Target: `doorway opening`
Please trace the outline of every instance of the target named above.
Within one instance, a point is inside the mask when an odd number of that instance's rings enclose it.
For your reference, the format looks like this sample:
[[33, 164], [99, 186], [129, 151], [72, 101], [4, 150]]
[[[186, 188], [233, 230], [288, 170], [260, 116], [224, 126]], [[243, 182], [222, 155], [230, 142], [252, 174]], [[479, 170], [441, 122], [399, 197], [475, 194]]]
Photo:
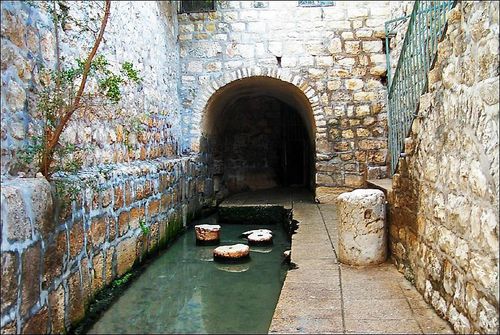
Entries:
[[219, 198], [236, 193], [281, 187], [303, 187], [311, 190], [314, 186], [314, 121], [308, 100], [298, 88], [291, 84], [272, 78], [259, 78], [252, 77], [227, 85], [215, 93], [207, 105], [204, 123], [205, 137], [205, 144], [201, 149], [206, 152], [214, 181], [214, 190]]

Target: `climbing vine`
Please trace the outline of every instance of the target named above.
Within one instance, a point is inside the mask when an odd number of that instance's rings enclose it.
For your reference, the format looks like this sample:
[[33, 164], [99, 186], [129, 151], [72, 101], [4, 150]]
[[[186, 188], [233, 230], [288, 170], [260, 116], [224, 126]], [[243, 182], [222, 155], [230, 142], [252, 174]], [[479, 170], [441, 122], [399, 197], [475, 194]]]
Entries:
[[[42, 124], [40, 133], [33, 135], [27, 142], [23, 149], [18, 152], [17, 156], [19, 164], [26, 166], [33, 164], [49, 181], [54, 173], [60, 171], [73, 173], [81, 169], [83, 162], [83, 156], [86, 150], [92, 150], [90, 146], [84, 147], [69, 143], [60, 138], [77, 111], [88, 111], [88, 107], [107, 101], [116, 105], [121, 99], [121, 86], [130, 83], [140, 83], [142, 79], [130, 61], [122, 63], [119, 71], [113, 71], [111, 65], [104, 55], [98, 53], [110, 16], [111, 2], [107, 0], [105, 3], [99, 29], [87, 55], [81, 59], [76, 59], [75, 64], [63, 64], [60, 52], [60, 41], [59, 30], [69, 19], [69, 6], [63, 1], [54, 1], [49, 3], [49, 9], [54, 25], [56, 62], [55, 69], [41, 69], [41, 84], [42, 88], [37, 97], [38, 102], [36, 108], [38, 112], [42, 117]], [[89, 86], [89, 80], [94, 84]]]

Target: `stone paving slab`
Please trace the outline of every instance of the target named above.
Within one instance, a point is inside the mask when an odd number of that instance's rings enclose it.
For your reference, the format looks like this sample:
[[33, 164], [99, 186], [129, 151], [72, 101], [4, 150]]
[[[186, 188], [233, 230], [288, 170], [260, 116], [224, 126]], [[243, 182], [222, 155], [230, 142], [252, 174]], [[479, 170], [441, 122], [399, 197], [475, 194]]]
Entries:
[[299, 222], [299, 228], [292, 238], [292, 260], [296, 268], [289, 270], [282, 289], [269, 330], [273, 334], [411, 334], [452, 334], [453, 330], [447, 322], [440, 318], [417, 291], [391, 263], [387, 262], [377, 266], [361, 267], [351, 267], [338, 262], [336, 253], [337, 247], [337, 211], [335, 205], [315, 204], [307, 192], [294, 189], [273, 189], [259, 192], [255, 195], [241, 194], [237, 196], [236, 202], [247, 204], [270, 203], [288, 204], [293, 210], [293, 218]]

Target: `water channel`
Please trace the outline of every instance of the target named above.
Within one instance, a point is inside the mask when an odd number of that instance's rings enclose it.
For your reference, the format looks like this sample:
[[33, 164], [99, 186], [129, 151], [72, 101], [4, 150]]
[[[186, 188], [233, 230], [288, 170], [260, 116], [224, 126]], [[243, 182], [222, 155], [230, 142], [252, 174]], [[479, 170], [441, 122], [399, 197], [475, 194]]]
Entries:
[[290, 248], [290, 241], [282, 225], [262, 226], [239, 224], [221, 224], [221, 245], [247, 242], [240, 237], [241, 233], [248, 230], [264, 228], [273, 230], [273, 246], [251, 247], [250, 259], [246, 262], [237, 264], [224, 264], [213, 261], [212, 252], [215, 246], [196, 246], [194, 228], [190, 228], [165, 252], [149, 265], [146, 269], [114, 303], [91, 328], [88, 333], [190, 333], [267, 333], [286, 273], [288, 265], [283, 264], [283, 252]]

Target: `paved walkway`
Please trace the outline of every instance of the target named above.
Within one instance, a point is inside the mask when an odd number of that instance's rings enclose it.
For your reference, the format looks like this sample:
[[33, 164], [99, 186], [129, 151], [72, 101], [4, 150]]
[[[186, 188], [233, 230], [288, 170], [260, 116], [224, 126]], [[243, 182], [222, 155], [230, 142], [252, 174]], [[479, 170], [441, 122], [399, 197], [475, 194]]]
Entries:
[[298, 267], [288, 272], [272, 321], [269, 333], [364, 333], [397, 333], [420, 334], [453, 333], [448, 323], [440, 318], [416, 290], [389, 261], [379, 266], [363, 267], [351, 267], [339, 263], [336, 256], [337, 236], [337, 222], [335, 205], [316, 205], [307, 192], [297, 189], [277, 189], [237, 195], [227, 200], [226, 204], [241, 204], [246, 205], [267, 203], [280, 204], [293, 209], [293, 218], [299, 222], [299, 228], [292, 238], [292, 261]]

